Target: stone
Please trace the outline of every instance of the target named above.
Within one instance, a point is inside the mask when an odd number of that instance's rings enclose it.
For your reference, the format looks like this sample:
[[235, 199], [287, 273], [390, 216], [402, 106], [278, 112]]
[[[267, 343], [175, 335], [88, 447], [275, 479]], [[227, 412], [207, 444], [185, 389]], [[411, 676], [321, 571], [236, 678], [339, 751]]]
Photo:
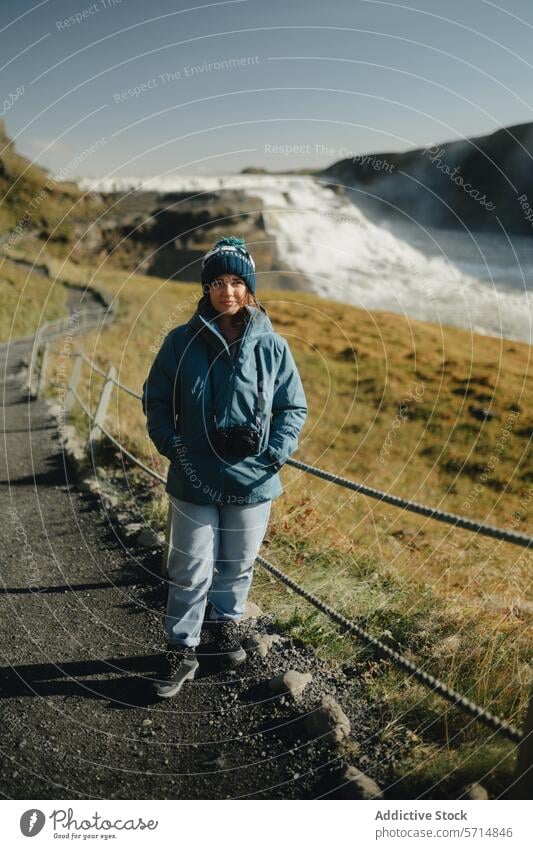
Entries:
[[21, 388], [28, 387], [28, 383], [29, 373], [27, 368], [23, 367], [18, 369], [14, 376], [14, 382], [18, 382], [18, 383]]
[[254, 634], [246, 640], [245, 647], [252, 651], [256, 651], [262, 658], [265, 658], [274, 644], [282, 641], [281, 635], [276, 634]]
[[71, 425], [64, 425], [60, 430], [60, 441], [64, 443], [76, 438], [76, 428]]
[[141, 547], [148, 548], [152, 548], [156, 547], [160, 545], [158, 534], [150, 528], [143, 528], [140, 533], [137, 539], [137, 544]]
[[262, 615], [263, 612], [259, 606], [253, 602], [247, 601], [245, 605], [245, 609], [243, 617], [242, 616], [243, 620], [256, 618]]
[[78, 489], [83, 492], [87, 492], [94, 491], [95, 480], [92, 475], [91, 476], [87, 476], [80, 479], [77, 484]]
[[203, 763], [203, 767], [210, 767], [215, 770], [220, 770], [225, 769], [227, 765], [226, 760], [223, 755], [218, 755]]
[[372, 778], [355, 766], [349, 765], [342, 771], [338, 773], [335, 782], [337, 785], [333, 791], [327, 794], [327, 798], [338, 800], [360, 800], [383, 799], [383, 792], [377, 783]]
[[143, 524], [135, 522], [131, 522], [123, 526], [122, 530], [125, 536], [130, 537], [136, 536], [138, 534], [143, 530]]
[[49, 414], [54, 418], [59, 419], [63, 412], [63, 407], [56, 402], [51, 402], [49, 399], [47, 402]]
[[269, 689], [275, 693], [281, 695], [291, 695], [296, 701], [300, 698], [306, 686], [312, 682], [313, 676], [309, 673], [301, 673], [295, 670], [289, 670], [273, 678], [268, 683]]
[[69, 438], [63, 445], [64, 451], [68, 458], [75, 463], [80, 463], [85, 459], [85, 454], [84, 447], [76, 440]]
[[305, 727], [308, 733], [313, 737], [319, 737], [330, 734], [336, 742], [340, 742], [349, 736], [351, 732], [350, 721], [336, 700], [331, 695], [324, 695], [318, 708], [308, 715], [305, 721]]
[[472, 782], [464, 787], [461, 794], [460, 798], [472, 800], [488, 800], [489, 796], [487, 791], [480, 783]]

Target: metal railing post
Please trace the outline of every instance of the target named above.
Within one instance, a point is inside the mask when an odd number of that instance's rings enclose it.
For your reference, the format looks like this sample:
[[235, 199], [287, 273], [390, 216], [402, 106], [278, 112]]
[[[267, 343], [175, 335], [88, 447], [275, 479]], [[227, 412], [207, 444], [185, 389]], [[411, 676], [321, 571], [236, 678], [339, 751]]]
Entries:
[[72, 409], [74, 401], [74, 395], [73, 393], [76, 389], [80, 374], [83, 361], [83, 346], [75, 357], [74, 364], [67, 391], [64, 403], [64, 418], [66, 423], [68, 415]]
[[43, 392], [46, 382], [46, 373], [47, 371], [50, 342], [45, 340], [43, 347], [38, 381], [37, 384], [36, 397], [39, 398]]
[[29, 394], [32, 398], [37, 396], [36, 395], [33, 390], [34, 385], [34, 373], [40, 348], [43, 345], [44, 333], [50, 323], [46, 321], [35, 333], [28, 371], [27, 388]]
[[114, 384], [113, 382], [116, 378], [116, 370], [114, 366], [110, 365], [103, 385], [95, 414], [93, 420], [93, 425], [90, 431], [87, 446], [87, 450], [91, 455], [101, 439], [102, 433], [100, 426], [104, 426], [109, 402]]

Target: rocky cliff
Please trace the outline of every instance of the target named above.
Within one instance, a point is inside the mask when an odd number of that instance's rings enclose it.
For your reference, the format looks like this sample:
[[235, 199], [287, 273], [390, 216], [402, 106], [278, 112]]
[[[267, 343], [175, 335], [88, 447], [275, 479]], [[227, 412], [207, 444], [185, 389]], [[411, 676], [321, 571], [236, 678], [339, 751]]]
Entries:
[[74, 239], [83, 221], [88, 221], [93, 217], [100, 204], [92, 197], [82, 193], [75, 183], [56, 179], [45, 170], [17, 152], [14, 144], [7, 134], [4, 122], [0, 119], [0, 230], [15, 242], [23, 231], [26, 235], [31, 232], [52, 243], [69, 243]]
[[440, 143], [399, 153], [379, 153], [355, 156], [335, 163], [320, 173], [320, 177], [345, 186], [356, 203], [384, 215], [408, 214], [424, 225], [449, 228], [466, 228], [474, 230], [494, 230], [527, 235], [533, 234], [533, 161], [533, 123], [525, 123], [500, 129], [491, 134], [458, 141]]

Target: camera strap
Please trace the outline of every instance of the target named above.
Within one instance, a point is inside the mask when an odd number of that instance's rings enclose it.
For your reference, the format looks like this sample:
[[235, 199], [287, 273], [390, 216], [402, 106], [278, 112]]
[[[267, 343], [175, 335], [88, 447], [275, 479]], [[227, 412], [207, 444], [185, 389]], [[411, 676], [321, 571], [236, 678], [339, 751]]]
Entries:
[[[254, 352], [255, 357], [258, 387], [257, 396], [258, 396], [256, 416], [256, 424], [259, 431], [262, 431], [262, 418], [265, 407], [264, 388], [264, 381], [262, 368], [259, 353], [259, 346], [255, 345]], [[212, 351], [208, 344], [209, 372], [209, 376], [213, 403], [216, 408], [216, 399], [213, 372], [213, 360]], [[216, 409], [213, 415], [215, 426], [217, 426]], [[242, 337], [238, 342], [242, 344]], [[238, 353], [237, 354], [235, 362], [237, 361]]]

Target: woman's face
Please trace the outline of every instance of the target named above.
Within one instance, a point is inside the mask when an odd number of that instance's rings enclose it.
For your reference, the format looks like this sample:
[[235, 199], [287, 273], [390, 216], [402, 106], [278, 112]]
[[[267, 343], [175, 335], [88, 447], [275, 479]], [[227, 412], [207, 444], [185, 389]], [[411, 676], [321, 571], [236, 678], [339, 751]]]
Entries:
[[242, 308], [247, 287], [244, 281], [236, 275], [228, 274], [218, 276], [210, 285], [209, 293], [212, 306], [217, 312], [229, 315], [234, 315]]

